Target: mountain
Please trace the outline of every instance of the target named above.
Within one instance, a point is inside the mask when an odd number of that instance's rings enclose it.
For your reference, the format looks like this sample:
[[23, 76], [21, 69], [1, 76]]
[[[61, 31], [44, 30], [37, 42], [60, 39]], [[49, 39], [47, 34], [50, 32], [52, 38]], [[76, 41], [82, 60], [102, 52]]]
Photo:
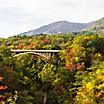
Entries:
[[30, 31], [19, 34], [20, 35], [30, 35], [43, 34], [47, 33], [54, 34], [61, 32], [61, 33], [74, 32], [80, 32], [80, 31], [90, 25], [88, 24], [90, 23], [76, 23], [65, 21], [56, 21], [58, 22], [54, 22], [47, 25], [41, 27], [37, 29], [31, 30]]
[[84, 31], [88, 31], [93, 32], [104, 33], [104, 18], [102, 18], [98, 20], [93, 22], [87, 27], [81, 30]]

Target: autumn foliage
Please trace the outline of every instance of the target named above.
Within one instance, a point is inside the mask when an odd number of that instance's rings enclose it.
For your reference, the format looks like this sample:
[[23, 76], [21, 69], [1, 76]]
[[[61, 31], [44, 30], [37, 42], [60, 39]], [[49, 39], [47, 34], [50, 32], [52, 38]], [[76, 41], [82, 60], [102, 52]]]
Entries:
[[1, 92], [4, 92], [8, 87], [4, 85], [2, 85], [3, 79], [2, 75], [1, 77], [0, 75], [0, 102], [2, 102], [3, 101], [5, 97], [3, 93]]
[[[104, 36], [102, 35], [92, 34], [94, 35], [86, 34], [82, 34], [74, 36], [75, 35], [67, 34], [58, 34], [56, 35], [48, 35], [26, 36], [18, 36], [10, 37], [6, 39], [0, 39], [1, 46], [0, 47], [0, 103], [3, 104], [104, 104]], [[55, 54], [55, 56], [48, 62], [41, 58], [34, 55], [28, 54], [17, 55], [17, 57], [14, 57], [14, 53], [11, 52], [11, 49], [29, 49], [36, 50], [34, 49], [40, 50], [60, 50], [60, 52]]]

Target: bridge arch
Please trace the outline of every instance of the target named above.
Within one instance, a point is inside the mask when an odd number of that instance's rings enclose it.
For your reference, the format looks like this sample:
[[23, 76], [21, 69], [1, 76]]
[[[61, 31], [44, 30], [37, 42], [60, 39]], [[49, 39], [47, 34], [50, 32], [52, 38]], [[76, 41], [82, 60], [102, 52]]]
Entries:
[[48, 62], [50, 59], [50, 58], [42, 54], [33, 52], [26, 52], [22, 53], [19, 53], [14, 55], [14, 57], [17, 57], [21, 55], [27, 54], [34, 55], [36, 57]]
[[50, 62], [50, 60], [52, 60], [56, 54], [60, 52], [60, 50], [10, 50], [14, 53], [14, 57], [18, 57], [19, 55], [28, 54], [35, 55], [37, 57], [41, 58], [42, 60]]

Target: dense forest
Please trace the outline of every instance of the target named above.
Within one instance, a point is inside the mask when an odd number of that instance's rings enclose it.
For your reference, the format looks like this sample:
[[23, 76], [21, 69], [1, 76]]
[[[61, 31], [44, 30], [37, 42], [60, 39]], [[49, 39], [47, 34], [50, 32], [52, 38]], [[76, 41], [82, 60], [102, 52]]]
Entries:
[[[10, 37], [6, 39], [0, 38], [0, 100], [1, 104], [104, 104], [104, 35], [92, 34], [81, 34], [77, 35], [65, 34], [59, 33], [61, 34], [53, 35], [48, 35], [26, 36], [16, 36]], [[16, 56], [18, 57], [14, 57], [14, 55], [11, 50], [14, 49], [19, 50], [17, 49], [26, 50], [59, 50], [61, 51], [48, 61], [39, 57], [34, 56], [36, 55], [26, 54], [28, 53]]]

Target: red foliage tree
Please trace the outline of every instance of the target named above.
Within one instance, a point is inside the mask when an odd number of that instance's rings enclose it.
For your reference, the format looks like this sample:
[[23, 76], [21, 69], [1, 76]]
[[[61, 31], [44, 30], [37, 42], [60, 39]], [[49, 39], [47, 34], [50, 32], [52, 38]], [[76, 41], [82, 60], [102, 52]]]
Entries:
[[2, 102], [5, 97], [2, 93], [2, 91], [6, 90], [8, 87], [6, 86], [1, 84], [3, 82], [3, 78], [4, 77], [0, 76], [0, 92], [1, 92], [0, 95], [0, 104]]

